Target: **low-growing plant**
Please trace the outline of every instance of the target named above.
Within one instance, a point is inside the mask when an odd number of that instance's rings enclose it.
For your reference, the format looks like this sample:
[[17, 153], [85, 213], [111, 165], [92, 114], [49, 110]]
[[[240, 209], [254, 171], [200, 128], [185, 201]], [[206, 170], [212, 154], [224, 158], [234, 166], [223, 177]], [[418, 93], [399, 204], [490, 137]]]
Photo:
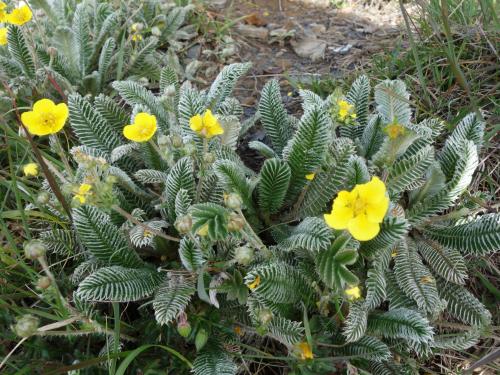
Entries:
[[[496, 252], [500, 246], [500, 217], [463, 196], [477, 167], [484, 126], [473, 113], [463, 118], [441, 147], [435, 146], [444, 124], [436, 118], [413, 123], [408, 91], [402, 81], [385, 81], [372, 88], [366, 76], [357, 79], [345, 96], [337, 92], [324, 100], [310, 91], [302, 90], [303, 113], [300, 119], [288, 113], [282, 103], [278, 81], [269, 81], [263, 89], [256, 116], [242, 121], [243, 107], [230, 93], [251, 64], [226, 65], [208, 90], [199, 90], [188, 82], [181, 82], [171, 67], [161, 69], [159, 96], [132, 79], [112, 82], [117, 98], [102, 95], [92, 100], [73, 92], [68, 98], [69, 125], [79, 141], [65, 167], [51, 169], [64, 198], [56, 197], [47, 183], [40, 193], [46, 198], [26, 208], [55, 216], [62, 225], [48, 229], [26, 247], [26, 257], [39, 260], [56, 290], [45, 298], [59, 298], [60, 314], [87, 327], [89, 332], [109, 336], [104, 350], [116, 354], [131, 335], [141, 343], [163, 343], [166, 331], [168, 346], [184, 350], [176, 358], [198, 375], [235, 374], [255, 356], [286, 361], [297, 374], [329, 374], [339, 361], [374, 374], [415, 373], [421, 361], [444, 349], [464, 350], [475, 344], [491, 325], [491, 314], [466, 287], [468, 258]], [[246, 167], [238, 154], [237, 145], [258, 121], [266, 133], [265, 142], [253, 141], [248, 145], [265, 159], [257, 171]], [[47, 266], [45, 248], [51, 256], [73, 257], [71, 280], [57, 280]], [[20, 116], [26, 128], [48, 125], [37, 101], [31, 115]], [[112, 303], [115, 320], [115, 333], [105, 330], [106, 303]], [[182, 340], [192, 343], [197, 352], [192, 366], [184, 356], [190, 357]], [[120, 336], [120, 318], [127, 322], [127, 335]], [[268, 343], [274, 343], [272, 354], [264, 352]], [[116, 356], [108, 362], [114, 374]], [[128, 303], [127, 318], [119, 314]], [[63, 199], [72, 210], [65, 212]]]

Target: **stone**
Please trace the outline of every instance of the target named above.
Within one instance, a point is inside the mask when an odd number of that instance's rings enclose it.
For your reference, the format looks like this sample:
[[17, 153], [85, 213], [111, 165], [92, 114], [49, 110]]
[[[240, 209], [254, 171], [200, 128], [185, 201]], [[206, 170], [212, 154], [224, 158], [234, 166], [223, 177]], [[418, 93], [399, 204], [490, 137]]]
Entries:
[[324, 40], [320, 40], [313, 36], [307, 36], [301, 40], [295, 41], [291, 41], [292, 46], [295, 52], [298, 56], [306, 58], [310, 58], [314, 62], [323, 59], [324, 57], [327, 44]]
[[269, 30], [267, 28], [263, 27], [258, 27], [250, 25], [242, 24], [238, 24], [236, 28], [236, 30], [246, 37], [258, 39], [263, 40], [267, 40], [269, 34]]

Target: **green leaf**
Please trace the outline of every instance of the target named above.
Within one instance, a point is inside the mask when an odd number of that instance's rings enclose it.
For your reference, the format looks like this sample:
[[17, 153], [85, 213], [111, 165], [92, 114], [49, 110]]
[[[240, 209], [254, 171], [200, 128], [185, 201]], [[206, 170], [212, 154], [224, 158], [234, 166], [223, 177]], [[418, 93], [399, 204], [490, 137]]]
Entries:
[[91, 39], [89, 20], [89, 15], [86, 8], [86, 3], [81, 3], [77, 5], [74, 15], [72, 27], [74, 38], [74, 45], [78, 59], [80, 73], [82, 77], [88, 74], [87, 70], [93, 50]]
[[288, 161], [291, 171], [290, 187], [287, 196], [288, 202], [293, 202], [306, 183], [305, 175], [315, 172], [324, 160], [332, 135], [332, 124], [325, 110], [318, 107], [314, 107], [303, 115], [297, 130], [284, 152], [284, 158]]
[[327, 226], [323, 220], [318, 218], [310, 217], [302, 221], [299, 225], [292, 229], [288, 237], [279, 242], [279, 249], [286, 251], [291, 251], [297, 249], [306, 249], [313, 252], [317, 252], [322, 250], [326, 250], [329, 246], [333, 237], [331, 229]]
[[361, 138], [362, 150], [362, 154], [366, 159], [370, 159], [378, 152], [382, 145], [384, 140], [384, 135], [382, 131], [383, 121], [382, 117], [380, 115], [376, 115], [371, 117], [367, 125], [364, 130]]
[[340, 348], [334, 348], [334, 354], [342, 356], [350, 356], [362, 358], [370, 359], [374, 361], [381, 361], [386, 360], [391, 357], [391, 353], [389, 347], [384, 343], [378, 339], [374, 337], [368, 336], [362, 336], [358, 341], [350, 343]]
[[144, 264], [136, 253], [129, 245], [122, 232], [110, 222], [110, 217], [98, 208], [91, 206], [85, 205], [81, 207], [73, 210], [73, 217], [74, 223], [79, 239], [85, 247], [93, 256], [107, 265], [114, 265], [135, 268], [143, 267]]
[[412, 298], [420, 308], [431, 313], [439, 312], [442, 306], [437, 290], [435, 279], [429, 271], [423, 264], [421, 259], [417, 252], [413, 242], [406, 243], [406, 241], [401, 241], [397, 247], [397, 254], [395, 260], [394, 272], [396, 277], [397, 282], [406, 295]]
[[224, 239], [228, 233], [227, 228], [229, 212], [223, 207], [213, 203], [202, 203], [191, 206], [190, 211], [189, 211], [193, 218], [193, 226], [192, 230], [195, 234], [202, 226], [208, 225], [208, 236], [212, 241]]
[[447, 310], [449, 314], [455, 318], [460, 320], [465, 323], [470, 325], [483, 327], [491, 325], [491, 314], [479, 300], [466, 289], [464, 287], [454, 284], [448, 283], [442, 280], [439, 280], [439, 291], [441, 298], [447, 302]]
[[368, 114], [369, 98], [371, 89], [370, 82], [367, 76], [363, 75], [355, 80], [346, 96], [348, 102], [354, 105], [356, 116], [356, 121], [358, 122], [361, 133], [368, 122]]
[[236, 375], [238, 368], [228, 355], [218, 343], [214, 343], [214, 340], [210, 340], [201, 352], [197, 355], [193, 365], [193, 373], [196, 375]]
[[477, 345], [481, 335], [479, 330], [473, 330], [462, 333], [438, 335], [434, 336], [434, 340], [431, 347], [435, 348], [447, 350], [464, 351], [476, 345]]
[[252, 292], [265, 299], [277, 303], [294, 303], [302, 300], [309, 300], [315, 296], [315, 291], [311, 288], [310, 283], [302, 273], [294, 267], [285, 263], [279, 262], [268, 264], [264, 264], [255, 268], [245, 276], [245, 283], [248, 285], [254, 281], [258, 275], [260, 279], [260, 283]]
[[179, 159], [170, 172], [165, 183], [165, 189], [163, 195], [166, 199], [168, 210], [168, 216], [171, 222], [174, 222], [176, 217], [175, 207], [175, 203], [178, 192], [182, 189], [186, 191], [191, 199], [194, 199], [195, 189], [194, 175], [191, 158], [185, 157], [180, 159]]
[[8, 28], [8, 36], [7, 34], [8, 48], [10, 53], [15, 62], [16, 62], [21, 66], [24, 73], [28, 78], [34, 78], [35, 74], [35, 67], [33, 59], [32, 54], [28, 46], [28, 43], [25, 37], [21, 28], [11, 24]]
[[335, 196], [344, 186], [348, 177], [350, 160], [351, 156], [355, 153], [353, 143], [349, 140], [345, 138], [336, 139], [327, 154], [327, 159], [320, 170], [317, 171], [313, 180], [309, 182], [304, 197], [300, 212], [302, 217], [311, 216], [316, 216], [331, 210], [328, 205]]
[[195, 280], [192, 276], [179, 274], [169, 274], [156, 293], [153, 302], [153, 309], [154, 307], [156, 321], [161, 325], [168, 324], [179, 315], [180, 312], [184, 311], [196, 289], [195, 288]]
[[177, 193], [175, 200], [175, 213], [177, 217], [179, 217], [187, 214], [188, 210], [192, 203], [191, 195], [190, 194], [188, 190], [184, 189], [180, 189]]
[[465, 280], [467, 279], [467, 268], [464, 259], [459, 252], [451, 248], [445, 247], [434, 241], [426, 239], [423, 239], [417, 242], [417, 246], [418, 250], [427, 263], [435, 272], [446, 280], [458, 284], [465, 284]]
[[138, 83], [133, 81], [115, 81], [112, 85], [115, 90], [117, 90], [121, 97], [131, 106], [139, 105], [146, 107], [149, 111], [149, 113], [155, 115], [158, 121], [158, 125], [163, 132], [168, 132], [168, 115], [160, 100], [149, 91]]
[[159, 273], [146, 268], [136, 269], [125, 268], [120, 266], [114, 266], [100, 269], [84, 279], [80, 284], [77, 291], [77, 295], [82, 299], [88, 301], [117, 302], [128, 302], [140, 300], [152, 294], [161, 282], [161, 277]]
[[465, 254], [483, 255], [500, 250], [500, 214], [493, 213], [482, 215], [470, 220], [465, 223], [452, 226], [448, 225], [444, 226], [432, 225], [425, 227], [425, 235], [442, 245], [449, 248], [458, 250]]
[[96, 111], [88, 101], [78, 94], [71, 94], [68, 99], [69, 115], [71, 125], [81, 143], [86, 146], [95, 148], [109, 155], [121, 142], [121, 137], [105, 120], [98, 111]]
[[204, 255], [201, 250], [198, 248], [193, 240], [187, 237], [181, 239], [179, 250], [179, 256], [181, 261], [183, 265], [188, 271], [192, 272], [196, 272], [205, 262]]
[[130, 117], [123, 107], [118, 104], [111, 98], [105, 95], [101, 94], [94, 98], [94, 105], [96, 109], [112, 129], [117, 133], [121, 135], [126, 124], [130, 124]]
[[233, 192], [240, 195], [246, 208], [252, 208], [253, 204], [251, 198], [252, 188], [246, 178], [243, 170], [235, 163], [229, 160], [217, 160], [213, 167], [216, 175], [224, 188], [226, 192]]
[[266, 335], [271, 337], [277, 340], [285, 345], [293, 345], [301, 341], [304, 334], [304, 328], [301, 322], [292, 321], [288, 319], [284, 318], [280, 316], [274, 316], [267, 326], [268, 332]]
[[345, 337], [347, 342], [355, 342], [365, 335], [367, 324], [368, 311], [364, 303], [360, 301], [355, 302], [350, 304], [349, 309], [349, 313], [345, 322], [342, 332]]
[[366, 283], [365, 283], [367, 291], [365, 302], [366, 309], [370, 310], [376, 308], [385, 301], [386, 297], [386, 280], [384, 274], [384, 270], [380, 268], [373, 268], [368, 270], [367, 275]]
[[400, 308], [398, 309], [394, 309], [384, 313], [373, 313], [369, 315], [368, 322], [368, 332], [386, 338], [400, 338], [413, 341], [420, 343], [428, 343], [432, 341], [433, 337], [433, 331], [428, 320], [421, 315], [416, 311], [404, 308]]
[[472, 141], [463, 141], [458, 148], [460, 150], [459, 159], [455, 165], [453, 177], [440, 192], [432, 196], [417, 203], [408, 211], [407, 216], [411, 223], [415, 224], [448, 208], [471, 183], [473, 174], [478, 164], [478, 157], [476, 147]]
[[394, 244], [405, 236], [409, 229], [409, 224], [405, 219], [397, 217], [389, 217], [391, 216], [385, 218], [381, 224], [379, 234], [373, 239], [362, 243], [360, 249], [361, 253], [371, 258], [375, 257], [383, 250], [393, 246]]
[[274, 151], [280, 156], [292, 133], [292, 129], [290, 126], [287, 113], [282, 103], [280, 89], [278, 81], [272, 80], [267, 82], [262, 91], [259, 107], [260, 119], [267, 135], [270, 137]]
[[98, 67], [99, 74], [101, 86], [103, 88], [108, 76], [108, 70], [111, 64], [113, 55], [116, 47], [116, 43], [113, 37], [107, 39], [102, 47], [101, 52], [99, 56]]
[[212, 84], [208, 92], [206, 100], [207, 106], [216, 111], [221, 103], [231, 94], [237, 82], [250, 68], [252, 64], [250, 63], [234, 63], [224, 67]]
[[389, 168], [389, 174], [387, 180], [387, 189], [392, 193], [398, 193], [404, 191], [410, 185], [420, 178], [422, 177], [434, 160], [434, 150], [432, 146], [426, 146], [415, 154], [405, 158], [405, 157], [400, 158], [393, 163]]
[[406, 125], [410, 123], [411, 115], [411, 111], [409, 103], [409, 99], [410, 95], [407, 90], [404, 82], [399, 80], [385, 80], [377, 85], [375, 88], [375, 100], [378, 112], [383, 116], [385, 124], [396, 120], [400, 124]]
[[328, 287], [338, 291], [344, 289], [345, 284], [350, 284], [355, 285], [359, 281], [356, 276], [347, 269], [346, 265], [351, 265], [357, 260], [357, 252], [353, 249], [345, 248], [350, 242], [350, 236], [342, 235], [336, 239], [328, 249], [320, 252], [316, 256], [315, 261], [316, 265], [316, 269], [321, 279]]
[[260, 178], [258, 187], [259, 197], [259, 205], [263, 212], [270, 213], [276, 213], [283, 204], [284, 200], [289, 184], [291, 173], [288, 164], [278, 159], [273, 158], [265, 161], [260, 172]]

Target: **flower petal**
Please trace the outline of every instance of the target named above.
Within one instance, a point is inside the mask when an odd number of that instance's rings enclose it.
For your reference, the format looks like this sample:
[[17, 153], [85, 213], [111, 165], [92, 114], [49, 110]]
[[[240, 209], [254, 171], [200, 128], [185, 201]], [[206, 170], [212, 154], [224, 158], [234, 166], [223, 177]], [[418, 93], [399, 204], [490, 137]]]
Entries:
[[53, 112], [55, 107], [55, 103], [52, 100], [44, 98], [37, 101], [33, 106], [33, 111], [36, 112]]
[[198, 114], [190, 118], [190, 127], [193, 131], [198, 132], [199, 132], [202, 130], [203, 126], [203, 120], [201, 115]]
[[224, 130], [221, 125], [217, 122], [213, 125], [211, 127], [207, 127], [207, 133], [206, 137], [210, 139], [211, 138], [217, 135], [220, 135], [224, 133]]
[[348, 227], [348, 223], [352, 220], [354, 214], [352, 209], [348, 207], [337, 207], [332, 210], [331, 214], [324, 214], [324, 218], [327, 225], [334, 229], [339, 230], [345, 229]]
[[348, 225], [348, 229], [352, 236], [359, 241], [367, 241], [372, 239], [377, 236], [380, 230], [380, 225], [377, 223], [373, 223], [369, 221], [366, 215], [362, 214], [357, 216], [353, 219], [349, 221]]
[[357, 185], [356, 187], [360, 197], [368, 203], [377, 203], [381, 201], [385, 197], [386, 189], [385, 185], [377, 176], [373, 176], [370, 182], [363, 184]]
[[388, 197], [384, 197], [380, 202], [376, 203], [368, 203], [366, 207], [366, 211], [367, 217], [369, 221], [375, 223], [381, 223], [388, 209], [389, 205], [389, 199]]
[[203, 125], [209, 129], [216, 126], [218, 122], [216, 117], [213, 115], [211, 110], [209, 109], [207, 109], [204, 114], [203, 117]]

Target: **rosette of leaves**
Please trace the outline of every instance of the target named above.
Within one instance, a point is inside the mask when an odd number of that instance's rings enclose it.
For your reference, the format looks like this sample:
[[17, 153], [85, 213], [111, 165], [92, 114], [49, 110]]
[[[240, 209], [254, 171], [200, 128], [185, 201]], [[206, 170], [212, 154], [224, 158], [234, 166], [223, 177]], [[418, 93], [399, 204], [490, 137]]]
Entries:
[[[65, 237], [74, 238], [82, 249], [77, 297], [90, 303], [152, 301], [142, 312], [154, 316], [158, 325], [172, 325], [178, 317], [186, 315], [200, 329], [210, 333], [210, 341], [196, 356], [193, 372], [201, 375], [236, 374], [238, 359], [232, 352], [245, 350], [238, 343], [258, 345], [260, 335], [279, 341], [291, 355], [304, 340], [312, 344], [315, 357], [350, 356], [352, 365], [376, 374], [408, 369], [414, 361], [398, 365], [392, 360], [396, 355], [420, 358], [442, 349], [465, 349], [474, 344], [490, 323], [491, 315], [466, 287], [468, 257], [485, 255], [498, 250], [500, 243], [499, 216], [474, 205], [455, 208], [469, 185], [478, 162], [484, 124], [473, 114], [466, 116], [446, 139], [443, 147], [435, 147], [443, 125], [433, 118], [414, 124], [406, 89], [402, 81], [386, 81], [375, 87], [374, 103], [368, 78], [362, 77], [355, 81], [345, 98], [356, 109], [356, 122], [342, 125], [329, 112], [335, 95], [324, 100], [310, 91], [301, 91], [304, 112], [300, 119], [286, 113], [277, 81], [270, 81], [263, 89], [257, 115], [242, 122], [242, 105], [231, 94], [238, 80], [250, 68], [249, 64], [233, 64], [224, 68], [208, 90], [203, 91], [180, 81], [171, 66], [161, 69], [159, 96], [132, 80], [116, 81], [112, 85], [126, 106], [102, 95], [92, 103], [76, 94], [69, 96], [70, 124], [82, 145], [72, 150], [79, 164], [75, 174], [65, 176], [78, 183], [90, 174], [97, 179], [113, 176], [112, 196], [104, 202], [98, 200], [74, 209], [71, 231]], [[375, 239], [359, 243], [347, 233], [331, 230], [322, 219], [338, 192], [368, 181], [373, 174], [385, 181], [392, 204]], [[121, 135], [121, 128], [136, 112], [147, 112], [156, 116], [159, 128], [152, 143], [128, 144]], [[257, 120], [268, 135], [263, 142], [254, 141], [249, 144], [265, 159], [258, 173], [246, 167], [236, 151], [239, 142]], [[206, 141], [190, 129], [189, 120], [210, 108], [224, 128], [224, 134]], [[448, 320], [461, 322], [470, 328], [463, 332], [436, 330], [437, 326]], [[352, 301], [344, 290], [357, 286], [362, 290], [362, 297]], [[313, 361], [300, 364], [319, 372], [332, 370]], [[224, 194], [238, 194], [241, 205], [226, 204]], [[388, 125], [399, 126], [398, 137], [389, 136]], [[104, 161], [97, 176], [92, 159]], [[301, 362], [300, 356], [289, 355], [291, 364]], [[233, 326], [244, 327], [244, 335], [233, 332]], [[44, 235], [57, 249], [57, 238]], [[245, 258], [237, 256], [245, 246]]]

